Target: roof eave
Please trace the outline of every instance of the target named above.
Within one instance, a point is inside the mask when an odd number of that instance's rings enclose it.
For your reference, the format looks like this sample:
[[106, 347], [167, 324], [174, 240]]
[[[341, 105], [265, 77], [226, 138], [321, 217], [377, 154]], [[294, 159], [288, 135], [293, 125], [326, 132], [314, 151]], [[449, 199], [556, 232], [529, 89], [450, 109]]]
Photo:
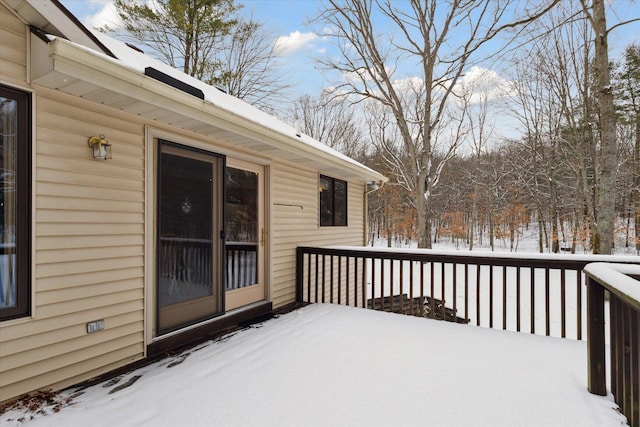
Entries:
[[[40, 48], [32, 48], [32, 81], [37, 84], [91, 100], [93, 96], [104, 96], [98, 101], [106, 105], [112, 104], [121, 110], [135, 113], [167, 124], [180, 123], [182, 128], [209, 136], [216, 136], [216, 130], [229, 132], [246, 140], [248, 148], [276, 157], [280, 157], [330, 173], [337, 174], [346, 178], [368, 182], [387, 182], [387, 178], [375, 171], [325, 147], [319, 147], [305, 143], [293, 133], [288, 135], [209, 102], [200, 99], [124, 66], [110, 57], [58, 38], [49, 42], [45, 54], [42, 40], [31, 39], [33, 44], [40, 44]], [[144, 113], [135, 112], [142, 102], [152, 110]], [[81, 83], [86, 86], [85, 94], [77, 93]], [[118, 100], [113, 102], [105, 101], [107, 97]]]

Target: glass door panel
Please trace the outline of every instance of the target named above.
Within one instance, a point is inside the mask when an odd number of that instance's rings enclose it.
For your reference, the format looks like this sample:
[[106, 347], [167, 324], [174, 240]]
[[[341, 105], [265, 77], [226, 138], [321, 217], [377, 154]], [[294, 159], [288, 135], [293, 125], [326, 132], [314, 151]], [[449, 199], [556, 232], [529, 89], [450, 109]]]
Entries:
[[226, 306], [227, 310], [265, 299], [264, 284], [261, 275], [263, 270], [264, 234], [261, 203], [262, 203], [262, 167], [230, 160], [225, 172], [225, 224], [226, 246]]
[[219, 261], [221, 243], [219, 238], [221, 205], [220, 197], [222, 186], [221, 172], [222, 168], [222, 159], [218, 157], [179, 149], [169, 145], [162, 145], [159, 158], [160, 169], [158, 207], [159, 211], [158, 228], [158, 276], [157, 293], [158, 315], [158, 332], [163, 333], [211, 317], [223, 311]]

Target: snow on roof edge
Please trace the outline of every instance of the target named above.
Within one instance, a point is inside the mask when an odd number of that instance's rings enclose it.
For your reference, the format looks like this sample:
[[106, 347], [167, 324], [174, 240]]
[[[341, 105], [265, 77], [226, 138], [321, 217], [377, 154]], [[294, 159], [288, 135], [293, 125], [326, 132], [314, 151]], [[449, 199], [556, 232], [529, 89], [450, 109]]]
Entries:
[[387, 180], [382, 174], [305, 134], [297, 134], [296, 129], [273, 116], [260, 110], [244, 101], [226, 93], [162, 62], [143, 53], [139, 52], [122, 42], [96, 30], [89, 29], [101, 43], [105, 45], [118, 59], [114, 59], [109, 56], [85, 46], [79, 45], [91, 52], [99, 54], [118, 63], [126, 68], [144, 75], [145, 68], [152, 67], [174, 78], [203, 91], [207, 103], [285, 136], [293, 144], [298, 142], [358, 167], [371, 174], [379, 175], [383, 179]]

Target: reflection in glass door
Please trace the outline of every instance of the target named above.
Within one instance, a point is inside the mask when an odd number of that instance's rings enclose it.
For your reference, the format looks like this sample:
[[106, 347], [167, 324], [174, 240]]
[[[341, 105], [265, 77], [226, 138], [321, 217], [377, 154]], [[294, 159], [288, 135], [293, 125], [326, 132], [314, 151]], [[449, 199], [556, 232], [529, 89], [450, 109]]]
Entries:
[[158, 234], [157, 276], [158, 334], [164, 333], [223, 312], [223, 302], [220, 260], [222, 242], [219, 234], [222, 229], [221, 206], [223, 159], [216, 156], [179, 148], [162, 142], [159, 155]]
[[261, 204], [262, 200], [262, 167], [242, 162], [230, 160], [225, 171], [225, 224], [226, 246], [226, 309], [228, 310], [265, 299], [263, 280], [261, 276], [263, 270], [264, 242], [264, 233]]

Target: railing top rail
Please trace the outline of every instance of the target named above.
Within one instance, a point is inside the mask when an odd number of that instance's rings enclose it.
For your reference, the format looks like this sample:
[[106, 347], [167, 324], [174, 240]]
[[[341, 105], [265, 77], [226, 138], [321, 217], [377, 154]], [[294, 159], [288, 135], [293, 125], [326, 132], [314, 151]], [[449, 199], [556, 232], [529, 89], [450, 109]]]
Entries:
[[584, 271], [586, 275], [599, 283], [605, 288], [632, 307], [636, 310], [640, 312], [640, 281], [634, 277], [640, 277], [640, 265], [624, 264], [598, 263], [591, 263], [585, 266]]
[[587, 264], [597, 262], [612, 262], [626, 264], [640, 264], [640, 256], [624, 256], [577, 254], [551, 254], [468, 251], [458, 250], [454, 251], [425, 249], [399, 248], [387, 248], [356, 246], [323, 246], [321, 247], [298, 247], [304, 252], [308, 252], [329, 255], [345, 255], [368, 258], [385, 259], [401, 259], [415, 261], [455, 262], [473, 264], [506, 266], [541, 267], [570, 268], [581, 269]]

